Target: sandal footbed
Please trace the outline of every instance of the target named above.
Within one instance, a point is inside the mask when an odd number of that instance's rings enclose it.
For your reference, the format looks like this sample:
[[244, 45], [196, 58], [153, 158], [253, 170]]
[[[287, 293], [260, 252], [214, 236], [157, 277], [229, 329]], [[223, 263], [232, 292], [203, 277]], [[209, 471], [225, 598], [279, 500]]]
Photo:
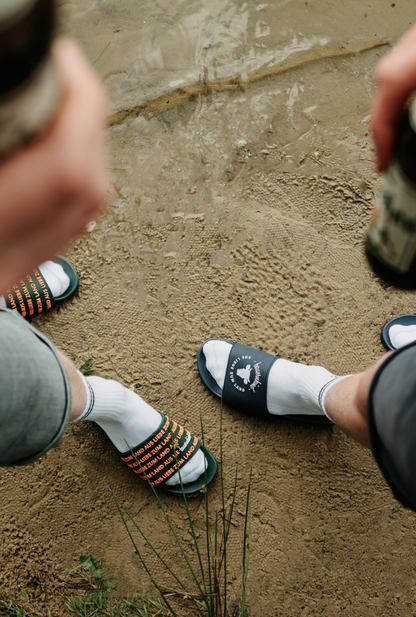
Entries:
[[71, 298], [75, 295], [79, 288], [80, 283], [78, 274], [75, 269], [69, 261], [62, 257], [55, 257], [51, 260], [55, 263], [60, 265], [69, 278], [70, 282], [69, 286], [65, 292], [61, 295], [54, 298], [56, 306], [57, 305]]
[[[207, 461], [207, 466], [206, 473], [203, 473], [196, 481], [183, 484], [183, 490], [184, 494], [189, 495], [199, 493], [204, 486], [209, 484], [214, 478], [217, 472], [218, 464], [212, 453], [205, 447], [201, 446]], [[170, 493], [181, 495], [182, 493], [182, 488], [180, 484], [173, 486], [169, 486], [165, 484], [161, 488]]]

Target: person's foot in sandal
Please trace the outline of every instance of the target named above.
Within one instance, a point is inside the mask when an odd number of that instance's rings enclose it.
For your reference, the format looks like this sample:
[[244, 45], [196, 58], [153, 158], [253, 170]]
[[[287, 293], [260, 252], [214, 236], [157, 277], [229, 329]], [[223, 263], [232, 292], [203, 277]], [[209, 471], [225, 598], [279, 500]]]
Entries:
[[331, 420], [326, 416], [324, 404], [326, 394], [330, 387], [343, 378], [334, 375], [324, 368], [317, 366], [308, 366], [288, 361], [244, 345], [221, 339], [210, 339], [201, 346], [198, 356], [198, 369], [204, 385], [215, 395], [222, 398], [223, 402], [239, 410], [261, 416], [283, 416], [296, 420], [319, 424], [331, 424]]
[[389, 321], [383, 328], [380, 335], [381, 341], [387, 351], [400, 349], [406, 345], [416, 341], [416, 315], [409, 314], [405, 315], [399, 316]]
[[70, 418], [71, 421], [89, 420], [97, 423], [117, 449], [123, 461], [144, 480], [149, 482], [155, 487], [160, 487], [170, 492], [178, 494], [182, 494], [181, 479], [185, 494], [191, 494], [199, 491], [214, 478], [217, 470], [217, 462], [208, 449], [203, 450], [202, 445], [197, 438], [191, 435], [181, 426], [161, 415], [135, 393], [115, 381], [93, 376], [87, 378], [78, 373], [84, 382], [87, 393], [87, 401], [84, 411], [76, 418]]
[[42, 264], [27, 275], [6, 292], [5, 296], [0, 296], [0, 308], [9, 308], [17, 311], [25, 318], [33, 317], [60, 304], [66, 300], [73, 297], [79, 288], [79, 277], [72, 265], [65, 259], [61, 257], [57, 257]]

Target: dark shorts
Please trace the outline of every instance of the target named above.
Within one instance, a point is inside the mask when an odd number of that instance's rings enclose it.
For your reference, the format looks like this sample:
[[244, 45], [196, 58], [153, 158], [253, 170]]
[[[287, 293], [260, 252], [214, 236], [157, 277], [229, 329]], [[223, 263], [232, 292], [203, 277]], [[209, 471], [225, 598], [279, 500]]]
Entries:
[[17, 312], [1, 308], [0, 316], [0, 466], [9, 466], [24, 465], [35, 461], [48, 450], [59, 443], [67, 424], [71, 406], [71, 392], [68, 374], [53, 345], [47, 338], [30, 325]]
[[373, 454], [385, 478], [398, 499], [403, 505], [416, 511], [416, 342], [406, 346], [390, 355], [378, 370], [372, 382], [369, 394], [367, 411], [368, 415], [368, 427], [370, 443]]

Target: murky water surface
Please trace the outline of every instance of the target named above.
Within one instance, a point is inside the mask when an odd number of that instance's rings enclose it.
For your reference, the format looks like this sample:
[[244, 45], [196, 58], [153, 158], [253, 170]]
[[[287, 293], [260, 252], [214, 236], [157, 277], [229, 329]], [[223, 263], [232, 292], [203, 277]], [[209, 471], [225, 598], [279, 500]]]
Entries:
[[400, 6], [382, 1], [385, 10], [380, 10], [380, 2], [375, 0], [363, 4], [360, 0], [277, 0], [267, 3], [252, 0], [248, 2], [228, 0], [126, 0], [118, 2], [114, 0], [75, 0], [70, 3], [62, 2], [61, 12], [66, 30], [76, 35], [83, 43], [110, 91], [115, 109], [140, 103], [182, 85], [200, 81], [239, 77], [244, 80], [254, 71], [262, 67], [275, 65], [300, 52], [328, 45], [340, 46], [357, 44], [383, 37], [397, 37], [408, 25], [406, 11], [401, 1]]
[[[107, 284], [123, 287], [128, 298], [144, 306], [150, 297], [148, 287], [157, 270], [157, 297], [163, 299], [181, 294], [180, 285], [168, 286], [176, 263], [187, 263], [200, 240], [193, 238], [200, 226], [223, 239], [206, 253], [208, 262], [230, 267], [232, 250], [250, 237], [267, 251], [267, 221], [253, 223], [254, 214], [266, 212], [265, 203], [279, 216], [303, 219], [312, 217], [308, 208], [303, 212], [305, 187], [300, 187], [296, 197], [288, 198], [302, 175], [306, 184], [313, 175], [335, 174], [337, 179], [367, 186], [365, 209], [347, 203], [341, 206], [342, 216], [361, 229], [365, 222], [375, 180], [372, 169], [371, 143], [366, 126], [372, 90], [372, 72], [376, 60], [388, 47], [379, 43], [395, 39], [407, 26], [410, 2], [400, 8], [387, 2], [382, 12], [378, 1], [363, 3], [359, 0], [283, 0], [271, 2], [224, 0], [97, 0], [61, 2], [62, 29], [80, 40], [96, 70], [100, 73], [110, 95], [113, 112], [126, 111], [127, 115], [116, 116], [111, 130], [115, 187], [113, 207], [93, 234], [100, 255], [110, 251], [120, 256], [117, 280]], [[268, 202], [253, 188], [260, 174], [268, 176], [268, 192], [280, 198]], [[331, 220], [340, 214], [330, 201], [314, 218]], [[358, 167], [365, 169], [368, 179], [356, 178]], [[288, 190], [285, 185], [287, 174], [294, 178]], [[184, 281], [184, 273], [175, 268], [178, 281]], [[130, 256], [131, 271], [121, 257]], [[341, 55], [350, 49], [357, 53]]]

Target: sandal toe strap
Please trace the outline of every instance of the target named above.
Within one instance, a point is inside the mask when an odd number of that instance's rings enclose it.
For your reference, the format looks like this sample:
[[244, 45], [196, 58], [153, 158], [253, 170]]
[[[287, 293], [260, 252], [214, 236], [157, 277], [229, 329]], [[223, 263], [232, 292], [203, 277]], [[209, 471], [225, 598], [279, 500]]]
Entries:
[[143, 479], [149, 481], [153, 487], [165, 482], [197, 452], [201, 446], [199, 440], [174, 421], [163, 416], [159, 427], [145, 442], [121, 455], [121, 459]]
[[270, 354], [239, 343], [235, 343], [230, 353], [225, 379], [223, 394], [223, 401], [236, 409], [261, 416], [270, 416], [267, 409], [267, 382], [270, 369], [278, 357]]
[[6, 292], [5, 297], [7, 307], [18, 312], [24, 317], [30, 317], [38, 315], [43, 312], [54, 307], [55, 303], [52, 293], [48, 285], [38, 269], [34, 269], [31, 274], [28, 274], [15, 284]]

